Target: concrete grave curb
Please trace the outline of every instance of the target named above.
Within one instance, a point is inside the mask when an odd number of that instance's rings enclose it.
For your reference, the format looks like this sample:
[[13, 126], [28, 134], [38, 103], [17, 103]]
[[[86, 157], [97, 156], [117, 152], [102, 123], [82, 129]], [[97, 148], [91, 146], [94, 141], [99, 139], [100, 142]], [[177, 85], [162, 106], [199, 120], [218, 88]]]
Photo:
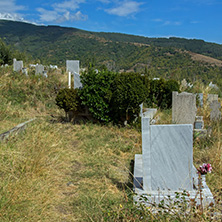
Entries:
[[20, 132], [24, 130], [25, 129], [27, 124], [35, 120], [36, 118], [32, 119], [31, 119], [25, 122], [20, 124], [8, 131], [1, 134], [0, 135], [0, 141], [2, 141], [6, 139], [11, 135], [15, 135]]

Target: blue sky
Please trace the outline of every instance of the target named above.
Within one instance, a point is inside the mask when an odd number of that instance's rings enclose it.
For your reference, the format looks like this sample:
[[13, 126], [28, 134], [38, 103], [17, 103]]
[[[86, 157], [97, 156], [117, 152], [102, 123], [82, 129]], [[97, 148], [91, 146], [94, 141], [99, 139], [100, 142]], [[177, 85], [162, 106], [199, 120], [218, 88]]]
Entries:
[[79, 28], [90, 31], [115, 32], [153, 37], [168, 37], [172, 36], [181, 37], [192, 39], [202, 39], [209, 42], [214, 42], [222, 44], [222, 0], [137, 0], [84, 0], [40, 0], [36, 1], [28, 0], [0, 0], [0, 18], [23, 21], [46, 25], [56, 25]]

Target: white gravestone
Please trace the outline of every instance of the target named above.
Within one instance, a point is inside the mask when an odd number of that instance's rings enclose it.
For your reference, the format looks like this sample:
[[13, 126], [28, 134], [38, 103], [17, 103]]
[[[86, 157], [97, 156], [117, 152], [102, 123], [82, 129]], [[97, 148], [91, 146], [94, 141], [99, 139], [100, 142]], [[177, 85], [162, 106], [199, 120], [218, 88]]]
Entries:
[[145, 190], [185, 190], [193, 190], [192, 178], [193, 158], [193, 148], [192, 150], [193, 142], [193, 132], [192, 134], [193, 129], [192, 125], [188, 124], [182, 125], [149, 125], [149, 118], [142, 118], [142, 140], [143, 148], [142, 146], [143, 156], [143, 179], [144, 177], [143, 185]]
[[36, 75], [41, 74], [41, 75], [44, 74], [44, 66], [40, 64], [37, 64], [35, 68], [35, 73]]
[[74, 77], [74, 89], [79, 88], [83, 87], [82, 86], [81, 79], [80, 81], [79, 68], [79, 60], [66, 60], [66, 70], [68, 73], [68, 87], [71, 88], [71, 84], [70, 83], [71, 79], [71, 75], [75, 76]]
[[18, 72], [22, 71], [23, 65], [23, 61], [17, 61], [14, 57], [13, 62], [13, 71]]
[[[148, 201], [152, 203], [160, 203], [161, 200], [165, 200], [170, 198], [174, 199], [176, 195], [175, 192], [179, 192], [182, 193], [185, 189], [189, 194], [186, 198], [189, 202], [189, 198], [196, 199], [197, 203], [200, 204], [200, 199], [196, 196], [198, 192], [197, 188], [198, 178], [197, 170], [193, 165], [193, 124], [161, 125], [149, 125], [150, 119], [142, 116], [142, 155], [137, 154], [135, 155], [134, 176], [134, 190], [137, 195], [135, 197], [133, 201], [145, 203], [140, 198], [141, 195], [145, 195]], [[204, 204], [214, 202], [212, 194], [206, 184], [203, 190], [203, 200]], [[146, 206], [150, 203], [145, 202]]]

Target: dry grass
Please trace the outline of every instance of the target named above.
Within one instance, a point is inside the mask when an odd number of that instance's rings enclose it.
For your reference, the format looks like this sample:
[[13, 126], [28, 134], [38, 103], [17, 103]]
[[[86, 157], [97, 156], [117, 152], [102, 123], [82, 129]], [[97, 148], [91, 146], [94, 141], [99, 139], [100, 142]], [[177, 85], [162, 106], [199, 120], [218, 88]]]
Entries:
[[0, 214], [1, 221], [80, 221], [85, 221], [91, 218], [98, 220], [102, 219], [104, 205], [111, 203], [121, 202], [124, 197], [124, 193], [122, 189], [129, 181], [129, 164], [135, 153], [140, 152], [139, 137], [134, 130], [121, 130], [117, 128], [92, 125], [76, 125], [56, 123], [52, 124], [48, 122], [44, 119], [32, 124], [21, 137], [12, 138], [6, 143], [1, 143], [1, 159], [0, 164], [1, 185], [2, 189], [0, 192], [1, 201]]
[[208, 56], [206, 56], [199, 54], [191, 52], [188, 52], [191, 56], [193, 60], [196, 60], [197, 61], [209, 63], [209, 64], [214, 65], [221, 67], [222, 65], [222, 61]]

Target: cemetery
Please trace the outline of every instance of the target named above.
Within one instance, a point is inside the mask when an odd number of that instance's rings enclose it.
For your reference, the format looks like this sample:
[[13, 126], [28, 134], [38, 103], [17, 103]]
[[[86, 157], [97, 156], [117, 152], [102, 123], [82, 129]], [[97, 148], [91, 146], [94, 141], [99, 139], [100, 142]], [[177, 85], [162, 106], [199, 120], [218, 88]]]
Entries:
[[[220, 153], [221, 135], [221, 98], [207, 90], [199, 94], [200, 103], [197, 102], [197, 92], [180, 91], [175, 82], [159, 79], [146, 81], [144, 76], [133, 74], [119, 74], [94, 69], [81, 72], [79, 60], [66, 60], [65, 72], [55, 68], [48, 69], [46, 65], [40, 64], [24, 64], [29, 68], [24, 68], [22, 61], [14, 60], [13, 66], [1, 68], [0, 97], [2, 103], [0, 107], [1, 116], [0, 141], [2, 161], [0, 173], [2, 180], [1, 185], [4, 187], [0, 193], [6, 200], [0, 209], [0, 214], [7, 218], [9, 214], [14, 220], [26, 217], [31, 218], [35, 215], [36, 219], [49, 221], [55, 218], [59, 221], [87, 220], [100, 221], [105, 218], [109, 221], [119, 221], [122, 217], [141, 221], [141, 215], [149, 221], [154, 217], [161, 221], [165, 219], [187, 221], [200, 221], [200, 218], [218, 220], [221, 216], [220, 186], [221, 182]], [[67, 122], [66, 115], [71, 111], [76, 111], [80, 115], [90, 116], [87, 121], [82, 117], [77, 124], [72, 117]], [[162, 86], [161, 91], [168, 96], [162, 97], [155, 89]], [[208, 172], [202, 171], [204, 164], [211, 164]], [[80, 112], [80, 100], [85, 108], [85, 112]], [[63, 92], [63, 99], [57, 99], [60, 92]], [[150, 91], [146, 91], [146, 84], [150, 84]], [[172, 86], [170, 92], [164, 84]], [[191, 205], [196, 213], [190, 211]], [[129, 86], [128, 82], [137, 82]], [[146, 97], [152, 91], [152, 97]], [[199, 137], [200, 131], [205, 136]], [[17, 209], [13, 207], [16, 203]]]

